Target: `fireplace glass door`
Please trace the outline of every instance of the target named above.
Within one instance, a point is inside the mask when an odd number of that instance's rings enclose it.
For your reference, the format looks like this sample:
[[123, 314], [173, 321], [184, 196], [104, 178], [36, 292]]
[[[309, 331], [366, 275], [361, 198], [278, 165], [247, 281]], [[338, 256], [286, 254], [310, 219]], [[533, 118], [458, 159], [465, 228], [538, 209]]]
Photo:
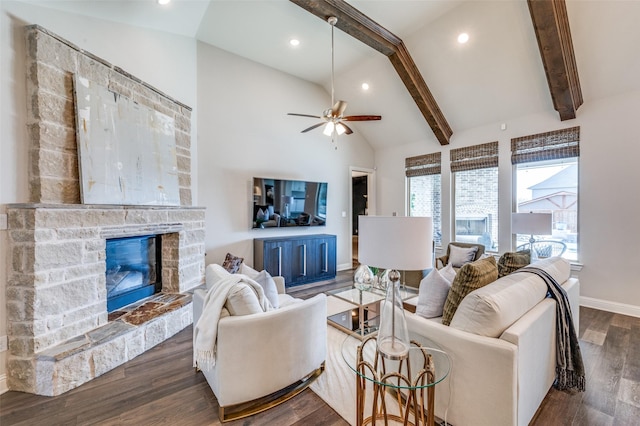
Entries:
[[106, 274], [107, 310], [110, 312], [149, 296], [161, 290], [159, 267], [160, 239], [156, 236], [138, 236], [133, 237], [110, 239], [106, 240]]

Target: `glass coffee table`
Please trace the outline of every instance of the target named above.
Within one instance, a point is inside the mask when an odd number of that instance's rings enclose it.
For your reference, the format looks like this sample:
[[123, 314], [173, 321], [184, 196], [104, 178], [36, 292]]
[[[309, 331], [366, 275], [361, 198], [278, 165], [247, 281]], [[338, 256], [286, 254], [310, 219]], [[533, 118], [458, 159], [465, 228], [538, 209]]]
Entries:
[[[336, 328], [361, 340], [376, 333], [378, 329], [379, 319], [379, 312], [380, 302], [385, 299], [385, 294], [384, 290], [373, 287], [367, 290], [360, 290], [350, 286], [326, 292], [329, 297], [328, 304], [328, 323]], [[416, 296], [419, 290], [411, 287], [400, 287], [400, 294], [403, 300]]]

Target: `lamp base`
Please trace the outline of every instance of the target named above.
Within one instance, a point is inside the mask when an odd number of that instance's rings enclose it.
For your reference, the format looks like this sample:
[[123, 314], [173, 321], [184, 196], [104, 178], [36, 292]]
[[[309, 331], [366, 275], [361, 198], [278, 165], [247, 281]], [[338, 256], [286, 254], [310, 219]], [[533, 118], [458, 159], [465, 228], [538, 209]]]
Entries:
[[409, 348], [407, 344], [397, 339], [388, 338], [377, 342], [377, 349], [380, 354], [385, 358], [391, 360], [402, 360], [407, 358], [409, 353]]

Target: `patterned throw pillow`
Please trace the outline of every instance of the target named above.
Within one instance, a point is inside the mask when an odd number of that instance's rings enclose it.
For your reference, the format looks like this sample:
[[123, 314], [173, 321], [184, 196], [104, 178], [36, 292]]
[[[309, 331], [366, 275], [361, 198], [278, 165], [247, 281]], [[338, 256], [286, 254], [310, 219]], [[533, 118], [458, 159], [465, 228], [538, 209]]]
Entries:
[[230, 273], [235, 273], [239, 270], [244, 258], [238, 257], [231, 254], [227, 253], [224, 261], [222, 267]]
[[530, 264], [531, 260], [530, 249], [516, 252], [505, 252], [500, 258], [498, 262], [498, 278], [505, 276], [521, 268]]
[[464, 265], [457, 273], [447, 297], [443, 311], [443, 317], [442, 324], [449, 325], [459, 304], [467, 294], [496, 280], [498, 276], [497, 264], [494, 257], [490, 256]]

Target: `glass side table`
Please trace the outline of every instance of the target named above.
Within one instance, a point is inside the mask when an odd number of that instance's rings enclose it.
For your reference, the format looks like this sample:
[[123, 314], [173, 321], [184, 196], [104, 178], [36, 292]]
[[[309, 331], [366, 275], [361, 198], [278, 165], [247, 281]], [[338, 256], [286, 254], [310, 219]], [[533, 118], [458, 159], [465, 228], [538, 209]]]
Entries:
[[[448, 354], [437, 347], [435, 343], [422, 336], [411, 334], [411, 346], [408, 357], [402, 360], [396, 361], [385, 358], [377, 349], [376, 337], [371, 336], [361, 341], [353, 336], [347, 336], [341, 347], [342, 358], [356, 375], [356, 425], [366, 425], [380, 420], [416, 426], [421, 425], [433, 426], [435, 422], [435, 386], [446, 378], [451, 368], [451, 360]], [[386, 395], [390, 394], [398, 405], [398, 409], [390, 409]], [[368, 405], [366, 400], [367, 392], [371, 392], [372, 400]]]

